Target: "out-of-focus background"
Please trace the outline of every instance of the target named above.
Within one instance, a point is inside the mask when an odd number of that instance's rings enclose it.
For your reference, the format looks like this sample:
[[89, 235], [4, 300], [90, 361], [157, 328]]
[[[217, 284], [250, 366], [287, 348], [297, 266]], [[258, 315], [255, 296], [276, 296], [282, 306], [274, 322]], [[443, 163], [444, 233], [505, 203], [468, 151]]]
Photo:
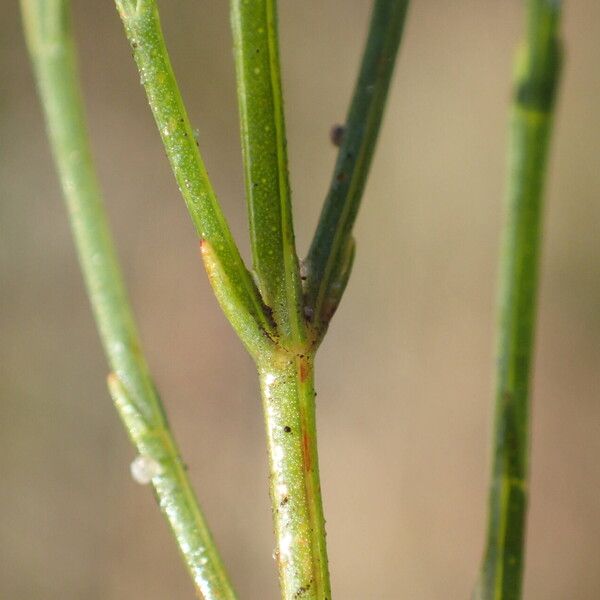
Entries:
[[[357, 227], [358, 253], [350, 286], [318, 357], [318, 408], [320, 453], [333, 587], [338, 599], [467, 599], [475, 581], [483, 542], [491, 404], [493, 306], [505, 167], [506, 130], [513, 52], [523, 26], [520, 1], [472, 0], [453, 2], [421, 0], [412, 5], [382, 133]], [[85, 296], [21, 36], [17, 2], [3, 3], [0, 31], [0, 598], [8, 600], [190, 599], [194, 593], [150, 492], [131, 481], [128, 465], [134, 456], [105, 389], [106, 367]], [[126, 276], [150, 362], [204, 508], [242, 599], [264, 600], [277, 598], [262, 422], [254, 367], [219, 310], [205, 277], [192, 227], [173, 181], [112, 2], [73, 2], [81, 66], [95, 155]], [[594, 0], [565, 2], [564, 34], [567, 54], [550, 163], [533, 402], [532, 487], [525, 593], [526, 600], [592, 600], [600, 598], [600, 115], [600, 4]], [[282, 0], [280, 9], [286, 107], [297, 236], [301, 254], [305, 254], [336, 155], [327, 137], [331, 124], [343, 121], [365, 35], [370, 3], [365, 0]], [[248, 248], [227, 2], [174, 0], [161, 3], [168, 46], [212, 179], [245, 254]]]

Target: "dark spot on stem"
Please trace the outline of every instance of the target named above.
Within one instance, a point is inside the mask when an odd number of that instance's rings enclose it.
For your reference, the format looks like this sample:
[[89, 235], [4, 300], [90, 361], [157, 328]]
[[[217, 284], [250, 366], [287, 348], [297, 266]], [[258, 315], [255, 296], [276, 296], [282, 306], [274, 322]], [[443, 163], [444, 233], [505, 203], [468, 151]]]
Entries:
[[284, 428], [284, 432], [289, 433], [291, 433], [292, 430], [291, 427], [286, 425]]
[[311, 586], [311, 582], [310, 582], [305, 585], [300, 587], [296, 592], [293, 597], [295, 599], [301, 598], [302, 596], [308, 592]]
[[330, 130], [330, 140], [333, 145], [337, 147], [341, 146], [344, 136], [346, 129], [344, 125], [338, 124], [334, 124]]

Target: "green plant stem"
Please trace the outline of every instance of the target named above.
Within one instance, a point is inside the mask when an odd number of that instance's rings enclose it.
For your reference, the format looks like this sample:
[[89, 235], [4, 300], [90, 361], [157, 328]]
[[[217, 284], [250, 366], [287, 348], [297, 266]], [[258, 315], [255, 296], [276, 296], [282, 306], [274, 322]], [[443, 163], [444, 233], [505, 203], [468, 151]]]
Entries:
[[219, 272], [219, 277], [211, 277], [211, 283], [218, 286], [215, 291], [222, 308], [243, 342], [254, 357], [263, 352], [274, 333], [274, 328], [259, 292], [243, 262], [220, 207], [206, 171], [173, 71], [165, 44], [155, 0], [116, 0], [116, 5], [133, 52], [144, 88], [174, 174], [203, 247], [203, 258], [210, 258], [209, 273]]
[[[151, 0], [116, 0], [153, 113], [174, 172], [202, 241], [202, 253], [210, 280], [225, 312], [257, 363], [260, 376], [268, 438], [274, 521], [281, 588], [284, 599], [330, 599], [330, 592], [317, 458], [312, 354], [308, 354], [302, 300], [299, 290], [299, 273], [294, 243], [286, 164], [274, 5], [271, 1], [232, 5], [232, 17], [236, 41], [243, 142], [248, 182], [257, 177], [267, 194], [249, 187], [250, 218], [254, 258], [262, 297], [254, 286], [237, 252], [220, 212], [191, 133], [187, 117], [168, 58], [155, 2]], [[257, 46], [262, 54], [256, 63], [248, 56]], [[270, 312], [276, 317], [272, 324], [264, 315]], [[245, 282], [246, 290], [235, 288], [240, 281]], [[256, 67], [260, 77], [252, 81]], [[255, 26], [256, 37], [248, 33]]]
[[182, 556], [198, 592], [206, 600], [235, 600], [236, 596], [189, 481], [186, 468], [164, 415], [149, 420], [140, 412], [137, 400], [131, 396], [122, 381], [113, 372], [108, 379], [108, 386], [116, 407], [132, 441], [141, 458], [152, 461], [148, 469], [156, 468], [156, 476], [152, 477], [152, 482], [160, 508], [168, 520]]
[[280, 343], [290, 347], [296, 346], [305, 339], [305, 325], [299, 267], [295, 246], [287, 164], [286, 141], [279, 59], [276, 6], [276, 0], [231, 0], [231, 19], [235, 50], [237, 83], [241, 131], [253, 264], [264, 302], [272, 308], [274, 320], [277, 324]]
[[306, 261], [306, 301], [316, 328], [323, 334], [341, 296], [340, 285], [344, 286], [350, 272], [340, 272], [350, 267], [347, 257], [353, 254], [353, 242], [351, 236], [368, 174], [381, 123], [397, 53], [403, 30], [409, 0], [375, 0], [372, 13], [368, 37], [359, 75], [346, 121], [343, 137], [329, 190]]
[[307, 345], [299, 267], [295, 248], [287, 164], [285, 132], [278, 51], [276, 0], [231, 0], [231, 17], [235, 51], [242, 140], [254, 268], [264, 300], [272, 309], [278, 335], [278, 349], [264, 361], [258, 361], [267, 434], [272, 507], [277, 548], [276, 553], [282, 597], [287, 600], [303, 598], [323, 600], [331, 598], [317, 455], [312, 354], [302, 354]]
[[278, 565], [282, 598], [286, 600], [331, 600], [331, 595], [325, 537], [325, 527], [321, 496], [316, 438], [315, 399], [313, 372], [313, 357], [309, 355], [294, 355], [282, 352], [277, 354], [264, 364], [259, 364], [259, 370], [267, 435], [270, 472], [270, 489], [277, 546], [275, 557]]
[[110, 388], [124, 423], [139, 453], [154, 463], [158, 470], [152, 480], [160, 506], [171, 526], [182, 554], [198, 589], [206, 599], [233, 600], [235, 596], [192, 490], [141, 350], [139, 339], [112, 241], [98, 183], [94, 171], [77, 74], [68, 0], [22, 0], [21, 5], [26, 37], [45, 114], [49, 137], [60, 178], [81, 266], [102, 342], [114, 374], [110, 378]]
[[558, 39], [559, 3], [554, 0], [529, 0], [526, 41], [517, 62], [515, 95], [511, 119], [510, 132], [507, 211], [501, 260], [499, 303], [498, 356], [496, 379], [495, 438], [489, 504], [488, 540], [479, 585], [476, 597], [481, 600], [518, 600], [521, 596], [528, 487], [529, 389], [533, 350], [544, 176], [554, 103], [560, 67], [560, 48]]

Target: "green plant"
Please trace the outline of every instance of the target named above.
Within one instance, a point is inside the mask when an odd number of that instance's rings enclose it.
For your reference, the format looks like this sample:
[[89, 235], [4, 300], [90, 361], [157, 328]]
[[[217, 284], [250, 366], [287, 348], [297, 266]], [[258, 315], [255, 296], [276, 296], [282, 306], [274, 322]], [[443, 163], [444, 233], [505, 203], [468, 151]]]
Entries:
[[[282, 598], [331, 599], [317, 451], [313, 373], [315, 354], [343, 294], [352, 266], [355, 248], [352, 232], [378, 133], [408, 4], [408, 0], [375, 0], [363, 62], [345, 125], [332, 181], [308, 256], [301, 262], [296, 255], [288, 177], [275, 0], [230, 0], [253, 267], [247, 270], [228, 227], [207, 174], [169, 60], [161, 30], [156, 0], [115, 0], [172, 169], [198, 235], [205, 267], [220, 305], [257, 366], [261, 386], [270, 468], [270, 488]], [[111, 395], [138, 454], [132, 470], [139, 482], [151, 482], [199, 593], [207, 599], [236, 597], [196, 500], [143, 355], [108, 228], [92, 163], [77, 77], [68, 0], [21, 0], [25, 30], [80, 260], [100, 334], [112, 371], [108, 381]], [[482, 600], [512, 600], [520, 597], [526, 494], [528, 372], [532, 346], [541, 189], [558, 66], [558, 1], [529, 0], [529, 22], [523, 58], [519, 64], [514, 112], [508, 219], [502, 274], [501, 311], [494, 475], [491, 491], [488, 545], [477, 595]]]

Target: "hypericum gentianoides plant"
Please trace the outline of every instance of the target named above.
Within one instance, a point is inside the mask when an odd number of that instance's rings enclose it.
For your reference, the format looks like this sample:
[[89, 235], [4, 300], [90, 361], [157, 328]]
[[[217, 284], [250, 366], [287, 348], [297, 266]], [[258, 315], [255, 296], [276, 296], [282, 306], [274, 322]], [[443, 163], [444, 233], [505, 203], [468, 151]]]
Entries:
[[[344, 126], [335, 132], [340, 148], [328, 194], [307, 258], [299, 262], [295, 246], [287, 162], [275, 0], [230, 0], [253, 269], [244, 264], [210, 182], [165, 47], [155, 0], [115, 0], [170, 164], [200, 240], [201, 254], [213, 289], [223, 311], [257, 365], [267, 433], [271, 496], [281, 593], [284, 599], [331, 600], [316, 439], [314, 357], [342, 296], [351, 271], [355, 250], [352, 233], [378, 134], [409, 0], [374, 0], [368, 38], [351, 105]], [[108, 381], [111, 395], [138, 454], [132, 465], [132, 476], [141, 483], [151, 483], [199, 594], [207, 600], [233, 600], [236, 596], [199, 507], [144, 358], [108, 226], [92, 162], [76, 68], [68, 0], [21, 0], [25, 31], [79, 257], [98, 328], [112, 371]], [[476, 600], [517, 600], [521, 597], [527, 488], [529, 373], [532, 354], [543, 178], [560, 62], [558, 31], [560, 8], [558, 0], [528, 0], [528, 31], [517, 66], [517, 81], [511, 126], [508, 213], [501, 264], [495, 442], [487, 545]]]

